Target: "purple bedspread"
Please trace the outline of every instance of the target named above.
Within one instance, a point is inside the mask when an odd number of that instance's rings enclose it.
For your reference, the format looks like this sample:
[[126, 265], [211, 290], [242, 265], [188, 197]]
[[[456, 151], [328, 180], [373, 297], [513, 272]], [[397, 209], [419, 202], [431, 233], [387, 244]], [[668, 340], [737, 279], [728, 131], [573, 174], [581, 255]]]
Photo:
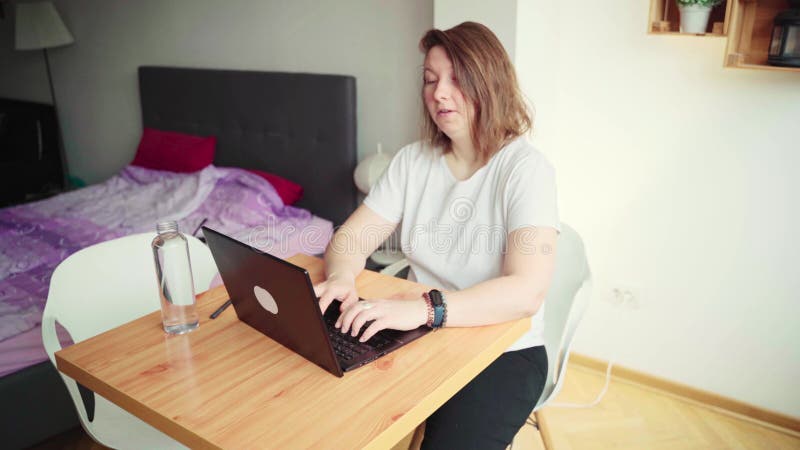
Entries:
[[51, 275], [57, 265], [75, 251], [99, 242], [134, 233], [154, 231], [156, 223], [163, 220], [178, 220], [181, 231], [190, 235], [205, 218], [206, 225], [281, 257], [287, 257], [297, 253], [322, 254], [332, 234], [332, 223], [311, 215], [308, 211], [284, 205], [274, 188], [265, 180], [245, 170], [210, 166], [196, 173], [181, 174], [129, 166], [105, 182], [41, 201], [0, 210], [0, 341], [30, 330], [40, 324]]

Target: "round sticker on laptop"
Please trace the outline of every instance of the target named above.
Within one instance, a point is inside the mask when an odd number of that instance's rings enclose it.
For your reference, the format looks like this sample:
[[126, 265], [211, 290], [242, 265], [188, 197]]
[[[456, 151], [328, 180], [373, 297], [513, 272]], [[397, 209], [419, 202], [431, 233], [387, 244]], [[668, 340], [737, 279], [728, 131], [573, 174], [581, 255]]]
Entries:
[[255, 296], [259, 303], [264, 309], [273, 314], [277, 315], [278, 311], [278, 306], [272, 295], [265, 289], [258, 286], [254, 286], [254, 292]]

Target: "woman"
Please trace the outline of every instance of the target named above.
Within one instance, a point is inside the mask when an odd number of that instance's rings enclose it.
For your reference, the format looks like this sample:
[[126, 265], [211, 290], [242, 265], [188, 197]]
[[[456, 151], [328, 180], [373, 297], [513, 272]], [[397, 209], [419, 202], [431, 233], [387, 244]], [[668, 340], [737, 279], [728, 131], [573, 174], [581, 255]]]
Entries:
[[[426, 324], [433, 327], [465, 327], [487, 325], [532, 316], [532, 328], [525, 335], [427, 420], [422, 449], [505, 448], [528, 417], [542, 392], [548, 363], [543, 345], [543, 301], [552, 276], [559, 223], [553, 167], [523, 136], [532, 124], [520, 94], [512, 64], [497, 37], [483, 25], [467, 21], [447, 31], [428, 30], [419, 46], [426, 56], [423, 69], [424, 139], [401, 149], [363, 203], [336, 233], [324, 256], [327, 279], [315, 287], [323, 311], [336, 299], [342, 300], [339, 330], [356, 336], [370, 320], [360, 339], [364, 341], [383, 328], [409, 330]], [[401, 247], [410, 264], [409, 279], [440, 288], [414, 301], [379, 299], [359, 302], [354, 281], [369, 256], [401, 223]]]

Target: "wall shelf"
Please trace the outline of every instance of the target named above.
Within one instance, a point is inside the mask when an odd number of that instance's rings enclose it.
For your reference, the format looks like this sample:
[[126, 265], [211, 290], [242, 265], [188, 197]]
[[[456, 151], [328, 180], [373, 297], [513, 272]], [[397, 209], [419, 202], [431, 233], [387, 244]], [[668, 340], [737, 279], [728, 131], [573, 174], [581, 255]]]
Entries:
[[686, 33], [679, 32], [680, 26], [680, 14], [675, 0], [651, 0], [651, 4], [648, 28], [648, 33], [652, 34], [667, 35], [694, 36], [719, 37], [725, 37], [728, 33], [728, 18], [730, 14], [730, 6], [737, 0], [726, 0], [721, 4], [712, 9], [706, 32], [702, 34]]
[[767, 59], [772, 30], [773, 19], [779, 12], [789, 9], [788, 1], [784, 0], [732, 0], [733, 6], [731, 14], [731, 32], [728, 38], [725, 60], [725, 67], [769, 70], [800, 73], [800, 68], [783, 67], [768, 65]]
[[697, 34], [679, 33], [679, 13], [675, 0], [651, 0], [651, 4], [648, 28], [648, 34], [714, 37], [727, 37], [727, 43], [723, 66], [734, 68], [765, 70], [800, 73], [800, 68], [780, 67], [766, 64], [774, 17], [780, 12], [789, 9], [788, 1], [784, 0], [728, 0], [713, 9], [709, 21], [709, 25], [705, 34]]

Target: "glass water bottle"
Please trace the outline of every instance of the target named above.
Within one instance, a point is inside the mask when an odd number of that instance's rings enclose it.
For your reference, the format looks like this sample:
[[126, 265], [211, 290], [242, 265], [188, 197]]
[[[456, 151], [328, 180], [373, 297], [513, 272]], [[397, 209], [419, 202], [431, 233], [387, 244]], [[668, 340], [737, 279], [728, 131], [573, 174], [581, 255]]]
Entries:
[[152, 245], [161, 304], [162, 318], [164, 330], [171, 334], [181, 334], [186, 333], [198, 327], [199, 321], [196, 305], [191, 266], [188, 249], [188, 241], [178, 230], [177, 222], [173, 221], [157, 223], [158, 235], [154, 238]]

